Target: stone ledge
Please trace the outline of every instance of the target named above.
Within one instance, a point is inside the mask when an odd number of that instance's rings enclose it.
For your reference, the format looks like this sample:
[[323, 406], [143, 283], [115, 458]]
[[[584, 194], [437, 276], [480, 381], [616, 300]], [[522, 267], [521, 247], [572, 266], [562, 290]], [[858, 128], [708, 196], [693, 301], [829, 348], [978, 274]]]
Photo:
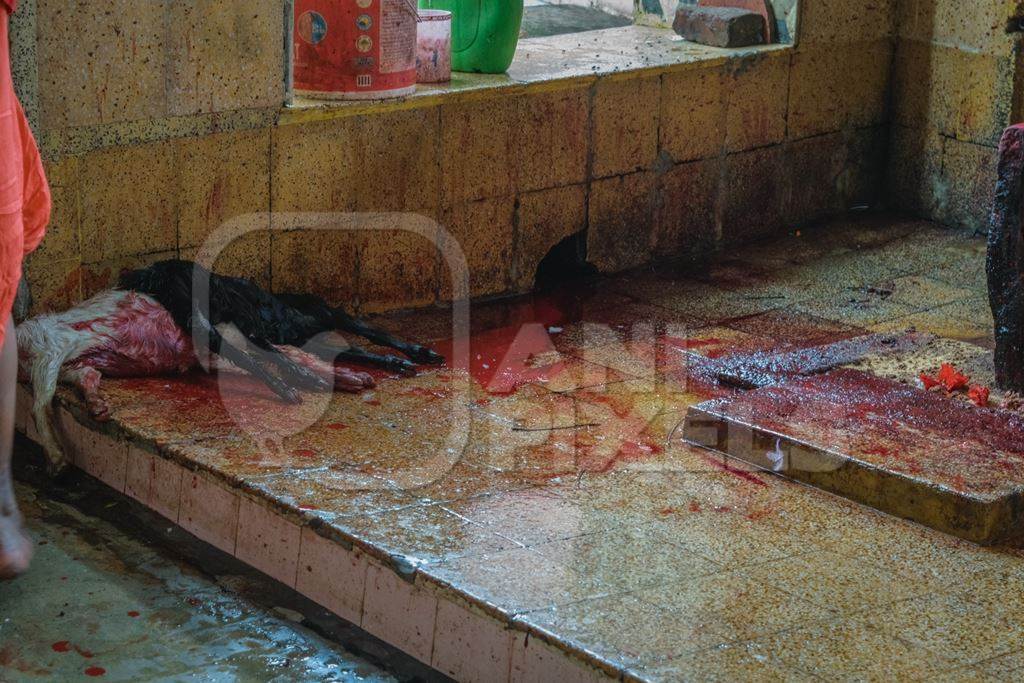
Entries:
[[736, 49], [722, 49], [678, 41], [670, 30], [637, 26], [523, 40], [509, 74], [495, 75], [456, 73], [450, 85], [421, 86], [413, 96], [391, 100], [331, 102], [299, 98], [284, 108], [256, 108], [67, 128], [43, 132], [40, 138], [43, 153], [48, 162], [109, 147], [134, 145], [234, 131], [254, 130], [362, 115], [397, 111], [486, 98], [497, 95], [514, 96], [589, 86], [599, 79], [626, 80], [728, 63], [762, 55], [794, 50], [792, 45], [778, 44]]
[[713, 66], [756, 56], [794, 50], [790, 44], [776, 44], [739, 48], [717, 48], [683, 41], [670, 30], [635, 25], [625, 27], [521, 40], [515, 59], [507, 74], [493, 75], [486, 74], [454, 73], [450, 84], [419, 86], [417, 92], [409, 97], [378, 101], [324, 101], [297, 97], [282, 113], [278, 124], [284, 125], [363, 114], [375, 111], [387, 111], [488, 97], [500, 94], [513, 96], [593, 83], [599, 79], [625, 80], [686, 71], [691, 68]]

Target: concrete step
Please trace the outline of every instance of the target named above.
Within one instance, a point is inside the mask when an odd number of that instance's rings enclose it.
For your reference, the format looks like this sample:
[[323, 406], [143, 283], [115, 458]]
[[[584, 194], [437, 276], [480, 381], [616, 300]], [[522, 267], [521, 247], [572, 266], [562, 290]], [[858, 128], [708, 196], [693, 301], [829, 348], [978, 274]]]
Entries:
[[[227, 406], [243, 412], [260, 403], [267, 412], [248, 413], [256, 423], [293, 420], [272, 397], [233, 391], [205, 378], [197, 383], [163, 379], [106, 383], [105, 395], [114, 407], [115, 420], [103, 424], [93, 420], [71, 391], [58, 392], [55, 425], [74, 465], [116, 491], [132, 497], [192, 535], [243, 562], [434, 669], [460, 681], [602, 681], [622, 678], [625, 670], [493, 604], [412, 556], [403, 554], [402, 530], [373, 522], [373, 513], [427, 505], [383, 481], [367, 477], [335, 475], [311, 460], [305, 449], [288, 448], [272, 463], [259, 447], [243, 444], [246, 425], [213, 417], [226, 411], [216, 393], [222, 391], [242, 402]], [[360, 438], [366, 448], [357, 454], [345, 432], [356, 433], [360, 427], [350, 414], [344, 427], [329, 414], [301, 438], [313, 438], [323, 454], [347, 453], [365, 461], [374, 449]], [[27, 411], [32, 395], [19, 386], [17, 428], [37, 443], [40, 438]], [[399, 459], [394, 442], [377, 443], [377, 455]], [[288, 464], [308, 463], [307, 477]], [[454, 534], [424, 525], [423, 533]], [[246, 378], [241, 380], [257, 393], [263, 389]], [[179, 397], [171, 403], [162, 387]]]

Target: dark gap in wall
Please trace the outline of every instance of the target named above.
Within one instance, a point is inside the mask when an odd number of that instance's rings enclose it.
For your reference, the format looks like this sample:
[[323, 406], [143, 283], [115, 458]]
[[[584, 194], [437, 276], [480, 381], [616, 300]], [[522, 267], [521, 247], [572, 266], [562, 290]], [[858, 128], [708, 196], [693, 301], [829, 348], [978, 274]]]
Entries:
[[593, 265], [586, 262], [587, 230], [582, 230], [562, 240], [551, 249], [540, 262], [537, 269], [534, 281], [535, 288], [541, 290], [549, 289], [560, 284], [579, 280], [595, 276], [599, 270]]

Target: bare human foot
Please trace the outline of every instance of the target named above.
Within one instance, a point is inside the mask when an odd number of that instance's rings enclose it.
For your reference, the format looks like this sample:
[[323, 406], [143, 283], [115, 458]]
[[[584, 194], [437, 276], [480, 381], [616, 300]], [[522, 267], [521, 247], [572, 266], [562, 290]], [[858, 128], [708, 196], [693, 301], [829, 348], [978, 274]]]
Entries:
[[0, 580], [7, 580], [15, 577], [23, 573], [28, 569], [32, 556], [32, 544], [22, 528], [20, 516], [16, 510], [11, 514], [3, 514], [8, 511], [0, 511]]
[[22, 520], [14, 494], [11, 465], [15, 404], [15, 392], [17, 372], [16, 343], [13, 325], [8, 317], [5, 325], [4, 342], [0, 352], [0, 580], [10, 579], [26, 571], [32, 556], [32, 545], [22, 528]]

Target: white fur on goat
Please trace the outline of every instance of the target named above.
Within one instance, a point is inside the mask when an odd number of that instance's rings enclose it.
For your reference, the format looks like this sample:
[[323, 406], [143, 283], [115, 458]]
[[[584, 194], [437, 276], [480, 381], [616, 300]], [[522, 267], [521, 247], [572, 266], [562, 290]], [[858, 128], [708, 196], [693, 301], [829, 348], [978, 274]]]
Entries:
[[[238, 371], [237, 367], [217, 355], [197, 354], [190, 335], [177, 324], [169, 312], [155, 298], [133, 291], [110, 289], [67, 311], [37, 317], [18, 325], [19, 375], [31, 383], [33, 395], [32, 416], [52, 472], [60, 471], [66, 464], [66, 458], [54, 429], [52, 402], [59, 383], [71, 385], [80, 391], [93, 417], [101, 420], [109, 418], [109, 407], [98, 391], [103, 375], [115, 377], [149, 377], [184, 373], [200, 365], [207, 370]], [[371, 376], [344, 368], [292, 346], [272, 345], [280, 355], [322, 379], [323, 386], [328, 392], [336, 380], [344, 390], [356, 391], [374, 384]], [[221, 337], [236, 348], [248, 349], [248, 341], [235, 325], [224, 323], [216, 328]]]
[[58, 383], [70, 384], [81, 390], [94, 415], [105, 417], [105, 405], [96, 390], [102, 373], [118, 376], [166, 374], [186, 371], [197, 363], [191, 341], [174, 322], [167, 310], [149, 296], [133, 292], [110, 289], [65, 312], [43, 315], [24, 322], [17, 327], [19, 354], [19, 374], [31, 382], [33, 397], [32, 416], [52, 468], [59, 469], [65, 464], [65, 458], [53, 429], [53, 399]]

